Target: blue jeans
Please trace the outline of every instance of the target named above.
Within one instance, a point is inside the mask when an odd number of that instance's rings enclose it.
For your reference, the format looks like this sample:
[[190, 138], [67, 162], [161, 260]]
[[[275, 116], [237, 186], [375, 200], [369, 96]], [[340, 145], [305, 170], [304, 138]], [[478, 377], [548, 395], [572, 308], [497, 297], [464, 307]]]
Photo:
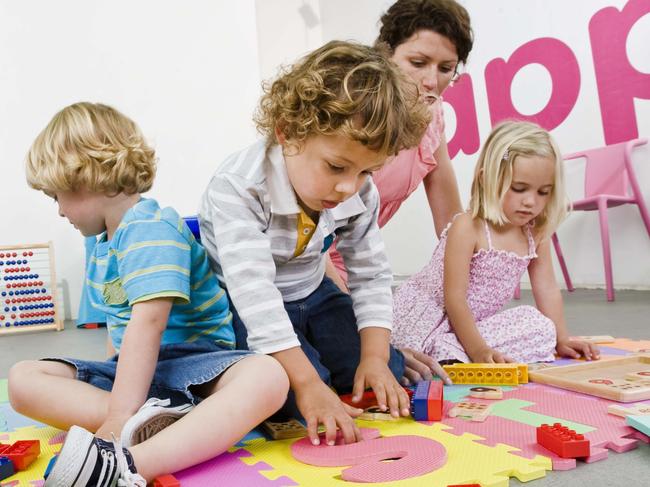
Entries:
[[[284, 305], [300, 343], [303, 351], [324, 382], [332, 386], [340, 394], [350, 393], [353, 386], [355, 373], [360, 361], [360, 338], [350, 296], [339, 289], [329, 278], [325, 277], [319, 287], [307, 297], [293, 302], [285, 302]], [[237, 349], [248, 349], [246, 328], [232, 305], [233, 325], [237, 340]], [[398, 381], [404, 373], [404, 358], [401, 352], [391, 346], [388, 366]], [[293, 401], [293, 394], [290, 394], [288, 402]]]
[[[202, 398], [194, 394], [194, 387], [210, 381], [218, 377], [228, 368], [243, 358], [250, 356], [250, 352], [225, 348], [211, 341], [198, 341], [190, 343], [181, 343], [161, 345], [157, 364], [147, 397], [169, 398], [173, 405], [191, 402], [196, 405]], [[118, 354], [105, 361], [90, 361], [67, 358], [46, 358], [42, 360], [62, 362], [74, 366], [77, 372], [77, 380], [83, 381], [103, 390], [111, 391], [115, 380]]]

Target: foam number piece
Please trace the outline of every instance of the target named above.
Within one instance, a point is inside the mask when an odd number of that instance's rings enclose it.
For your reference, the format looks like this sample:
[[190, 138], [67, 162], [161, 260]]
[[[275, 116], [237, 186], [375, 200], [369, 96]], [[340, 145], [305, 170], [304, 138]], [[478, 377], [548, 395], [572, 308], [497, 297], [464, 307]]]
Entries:
[[311, 444], [308, 437], [297, 441], [290, 447], [293, 457], [300, 462], [316, 466], [333, 467], [355, 465], [342, 471], [341, 477], [346, 481], [371, 483], [397, 481], [411, 478], [426, 474], [443, 466], [447, 460], [446, 448], [437, 441], [425, 437], [409, 435], [402, 435], [387, 437], [379, 437], [379, 431], [375, 429], [361, 429], [364, 441], [351, 444], [343, 444], [342, 435], [338, 434], [335, 446], [328, 446], [324, 440], [317, 446]]

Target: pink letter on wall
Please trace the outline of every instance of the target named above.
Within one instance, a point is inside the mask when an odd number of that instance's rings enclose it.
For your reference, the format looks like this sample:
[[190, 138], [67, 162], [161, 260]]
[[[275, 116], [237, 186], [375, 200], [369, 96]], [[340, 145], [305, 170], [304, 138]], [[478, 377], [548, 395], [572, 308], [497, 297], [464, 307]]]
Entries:
[[448, 142], [448, 147], [449, 155], [451, 159], [460, 151], [468, 155], [476, 153], [479, 149], [480, 145], [480, 141], [473, 89], [471, 77], [467, 74], [463, 74], [455, 84], [444, 91], [444, 101], [448, 103], [453, 107], [456, 117], [456, 127], [455, 132]]
[[[498, 58], [491, 61], [486, 67], [485, 71], [486, 85], [492, 126], [507, 118], [514, 118], [536, 122], [548, 130], [552, 130], [564, 121], [575, 105], [580, 87], [580, 76], [579, 67], [575, 56], [571, 49], [564, 43], [554, 38], [539, 38], [525, 44], [515, 50], [508, 61]], [[513, 104], [510, 92], [513, 79], [519, 70], [525, 66], [534, 63], [540, 64], [548, 70], [552, 81], [552, 93], [546, 106], [539, 113], [532, 115], [524, 115], [518, 112]]]
[[597, 12], [592, 18], [589, 24], [589, 30], [601, 111], [605, 142], [609, 145], [638, 137], [638, 130], [634, 105], [634, 98], [650, 99], [650, 74], [640, 72], [631, 65], [627, 56], [626, 47], [627, 38], [632, 27], [639, 19], [650, 12], [650, 2], [646, 0], [630, 0], [620, 13], [615, 7], [607, 7]]
[[[376, 483], [403, 480], [426, 474], [443, 466], [447, 460], [446, 448], [437, 441], [424, 437], [408, 435], [391, 436], [380, 438], [378, 429], [361, 429], [364, 440], [353, 444], [343, 444], [341, 435], [339, 432], [335, 446], [328, 446], [324, 440], [317, 447], [311, 444], [309, 438], [300, 439], [291, 445], [291, 453], [296, 460], [311, 465], [329, 467], [355, 465], [342, 471], [341, 476], [346, 481]], [[389, 462], [384, 460], [394, 459]], [[321, 435], [321, 441], [325, 436]]]

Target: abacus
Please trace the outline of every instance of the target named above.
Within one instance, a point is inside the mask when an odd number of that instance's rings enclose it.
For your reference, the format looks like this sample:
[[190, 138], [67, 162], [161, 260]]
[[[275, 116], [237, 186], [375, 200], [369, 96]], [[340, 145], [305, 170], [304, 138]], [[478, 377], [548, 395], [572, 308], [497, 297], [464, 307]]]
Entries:
[[44, 244], [0, 246], [0, 335], [4, 334], [50, 330], [63, 330], [64, 324], [60, 317], [56, 292], [56, 282], [54, 260], [54, 251], [52, 241]]

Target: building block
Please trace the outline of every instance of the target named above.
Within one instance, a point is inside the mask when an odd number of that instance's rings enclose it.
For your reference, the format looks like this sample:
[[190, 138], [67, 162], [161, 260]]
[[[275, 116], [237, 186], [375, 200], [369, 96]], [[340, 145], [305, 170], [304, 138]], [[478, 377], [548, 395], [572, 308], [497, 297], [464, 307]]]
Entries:
[[617, 404], [610, 404], [607, 409], [608, 413], [619, 416], [624, 417], [631, 415], [636, 415], [643, 416], [645, 415], [650, 416], [650, 404], [639, 404], [634, 406], [626, 407], [621, 406]]
[[441, 381], [432, 381], [429, 387], [427, 403], [428, 421], [439, 421], [442, 419], [443, 403], [443, 386]]
[[528, 364], [469, 364], [461, 363], [459, 364], [444, 365], [443, 367], [454, 384], [502, 385], [515, 385], [528, 383]]
[[3, 480], [13, 475], [14, 475], [15, 471], [13, 463], [9, 458], [0, 455], [0, 480]]
[[159, 476], [154, 479], [153, 487], [181, 487], [180, 482], [174, 476], [170, 474]]
[[0, 452], [1, 455], [8, 458], [13, 462], [15, 470], [18, 471], [26, 469], [40, 454], [40, 440], [21, 440], [12, 444], [12, 445]]
[[55, 464], [58, 459], [58, 455], [54, 455], [50, 460], [45, 470], [44, 475], [44, 477], [46, 480]]
[[449, 412], [448, 414], [450, 418], [458, 417], [470, 419], [471, 421], [482, 422], [484, 421], [490, 413], [491, 405], [473, 402], [459, 402]]
[[[374, 391], [370, 390], [365, 390], [360, 401], [356, 403], [352, 401], [352, 394], [344, 394], [339, 396], [340, 400], [345, 403], [353, 407], [365, 409], [378, 405]], [[404, 390], [406, 391], [410, 398], [412, 398], [413, 392], [410, 388], [404, 386]]]
[[307, 431], [304, 425], [294, 418], [290, 418], [289, 420], [282, 422], [278, 422], [267, 420], [262, 423], [262, 427], [274, 440], [278, 440], [303, 437], [307, 435]]
[[578, 434], [573, 430], [571, 430], [560, 423], [554, 423], [553, 426], [545, 424], [537, 427], [537, 443], [543, 447], [555, 453], [563, 458], [569, 458], [588, 457], [590, 453], [590, 442], [582, 434]]
[[469, 396], [474, 398], [487, 399], [494, 400], [503, 398], [503, 390], [499, 387], [493, 386], [495, 387], [474, 387], [470, 389]]

